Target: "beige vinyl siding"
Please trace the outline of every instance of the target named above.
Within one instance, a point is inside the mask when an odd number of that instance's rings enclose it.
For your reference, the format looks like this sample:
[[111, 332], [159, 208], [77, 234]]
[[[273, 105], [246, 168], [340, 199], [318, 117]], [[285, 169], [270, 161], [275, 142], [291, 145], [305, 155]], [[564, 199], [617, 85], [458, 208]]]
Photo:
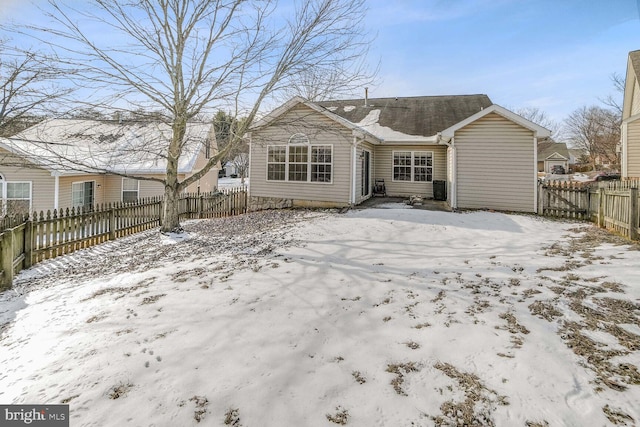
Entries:
[[627, 131], [627, 137], [626, 141], [627, 147], [627, 177], [631, 177], [640, 178], [640, 119], [630, 122], [626, 125]]
[[637, 79], [633, 79], [635, 80], [632, 95], [631, 108], [631, 112], [630, 116], [632, 116], [640, 113], [640, 85]]
[[76, 176], [64, 176], [60, 177], [59, 188], [59, 208], [62, 209], [72, 208], [72, 184], [82, 182], [94, 181], [94, 204], [98, 204], [105, 203], [104, 199], [105, 193], [105, 175], [80, 175]]
[[388, 196], [407, 197], [413, 195], [417, 195], [429, 198], [433, 197], [433, 186], [432, 182], [421, 182], [393, 181], [393, 152], [402, 151], [420, 151], [433, 152], [433, 180], [447, 180], [447, 174], [446, 170], [447, 160], [447, 147], [444, 145], [390, 145], [376, 145], [375, 158], [374, 179], [384, 179], [387, 193]]
[[457, 207], [462, 208], [533, 212], [535, 208], [535, 174], [534, 139], [533, 132], [494, 113], [492, 113], [458, 130], [455, 134], [457, 182]]
[[[328, 202], [338, 205], [348, 205], [350, 201], [351, 181], [351, 143], [353, 138], [349, 129], [303, 105], [299, 105], [285, 114], [277, 121], [262, 129], [253, 131], [251, 137], [251, 166], [249, 171], [250, 185], [250, 193], [252, 197], [262, 197], [283, 198], [297, 200]], [[306, 135], [311, 145], [332, 145], [332, 183], [274, 181], [267, 181], [267, 146], [272, 145], [286, 145], [290, 137], [298, 132]]]
[[[122, 201], [122, 177], [115, 175], [107, 175], [104, 182], [105, 184], [103, 200], [99, 203], [113, 203]], [[138, 197], [139, 199], [163, 196], [164, 194], [164, 186], [161, 182], [148, 180], [139, 180], [139, 192]], [[149, 175], [149, 177], [153, 177], [161, 179], [165, 176], [161, 175]], [[179, 179], [183, 179], [183, 175], [179, 175]]]
[[6, 181], [19, 182], [31, 182], [31, 211], [42, 211], [53, 210], [54, 205], [55, 185], [55, 179], [48, 170], [42, 169], [15, 156], [6, 150], [0, 149], [0, 173], [2, 173]]
[[[189, 186], [186, 191], [189, 193], [206, 193], [214, 191], [218, 186], [218, 178], [219, 162], [218, 165], [212, 168], [202, 177], [197, 181]], [[206, 154], [204, 150], [202, 150], [196, 160], [193, 170], [196, 172], [201, 170], [207, 163], [209, 159], [206, 158]], [[215, 147], [212, 147], [211, 153], [213, 153]], [[187, 177], [192, 175], [188, 174]]]

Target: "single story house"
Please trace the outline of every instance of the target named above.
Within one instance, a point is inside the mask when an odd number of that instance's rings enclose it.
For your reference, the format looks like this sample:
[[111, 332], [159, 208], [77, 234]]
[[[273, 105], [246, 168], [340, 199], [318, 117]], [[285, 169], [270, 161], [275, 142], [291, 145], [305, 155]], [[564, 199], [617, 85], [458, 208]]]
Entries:
[[[87, 207], [99, 204], [134, 201], [141, 198], [164, 195], [164, 184], [149, 178], [163, 178], [166, 173], [166, 159], [163, 155], [167, 148], [171, 132], [170, 126], [162, 123], [108, 120], [51, 119], [44, 121], [9, 138], [0, 138], [0, 189], [2, 197], [3, 213], [21, 213], [78, 207]], [[211, 124], [189, 123], [186, 132], [186, 142], [178, 167], [179, 179], [184, 179], [202, 168], [216, 147]], [[188, 187], [187, 192], [206, 192], [215, 190], [217, 186], [217, 167], [211, 170], [197, 182]]]
[[258, 121], [250, 128], [250, 203], [252, 209], [260, 209], [293, 206], [335, 207], [357, 205], [372, 196], [374, 182], [384, 180], [387, 195], [407, 197], [414, 195], [430, 198], [434, 196], [434, 186], [446, 188], [446, 199], [452, 208], [491, 209], [510, 211], [535, 212], [537, 208], [537, 138], [550, 137], [550, 131], [492, 102], [486, 95], [457, 95], [396, 98], [382, 98], [313, 102], [295, 97]]
[[640, 49], [629, 53], [627, 65], [624, 93], [622, 117], [620, 157], [621, 165], [621, 176], [624, 178], [640, 178], [640, 84], [638, 79], [640, 74]]
[[546, 139], [538, 142], [538, 152], [537, 156], [538, 164], [538, 172], [552, 173], [553, 166], [561, 166], [566, 173], [569, 173], [570, 156], [569, 151], [565, 143], [558, 143], [550, 139]]

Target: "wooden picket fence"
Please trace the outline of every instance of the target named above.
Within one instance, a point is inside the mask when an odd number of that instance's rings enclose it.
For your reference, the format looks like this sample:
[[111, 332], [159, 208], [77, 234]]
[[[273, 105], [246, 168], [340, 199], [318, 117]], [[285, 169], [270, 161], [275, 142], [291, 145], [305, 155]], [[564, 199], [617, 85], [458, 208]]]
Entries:
[[[10, 286], [16, 273], [39, 262], [112, 240], [160, 226], [162, 222], [163, 206], [163, 199], [159, 197], [139, 200], [133, 203], [121, 203], [98, 205], [90, 209], [70, 209], [42, 212], [20, 218], [4, 218], [0, 224], [3, 228], [0, 234], [0, 290]], [[245, 188], [235, 188], [204, 194], [183, 194], [179, 201], [179, 210], [181, 219], [216, 218], [242, 214], [247, 212], [247, 192]]]
[[561, 181], [544, 183], [539, 186], [538, 212], [543, 215], [564, 218], [587, 220], [594, 222], [601, 227], [636, 241], [640, 235], [640, 203], [639, 196], [640, 180], [626, 180], [624, 181], [609, 181], [593, 183], [581, 183]]

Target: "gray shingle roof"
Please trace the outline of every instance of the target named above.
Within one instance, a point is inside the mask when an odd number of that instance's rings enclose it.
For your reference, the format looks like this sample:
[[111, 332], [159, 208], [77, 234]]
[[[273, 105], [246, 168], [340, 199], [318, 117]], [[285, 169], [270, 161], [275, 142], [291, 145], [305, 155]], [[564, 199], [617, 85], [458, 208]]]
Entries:
[[569, 159], [569, 152], [565, 143], [558, 143], [552, 140], [548, 139], [538, 143], [538, 149], [537, 147], [538, 155], [538, 160], [542, 161], [555, 153], [557, 153], [568, 159]]
[[364, 99], [343, 100], [318, 102], [317, 104], [355, 124], [359, 123], [373, 110], [380, 110], [378, 124], [409, 135], [433, 136], [493, 104], [487, 95], [482, 94], [470, 95], [429, 96], [390, 98], [369, 98], [366, 107]]

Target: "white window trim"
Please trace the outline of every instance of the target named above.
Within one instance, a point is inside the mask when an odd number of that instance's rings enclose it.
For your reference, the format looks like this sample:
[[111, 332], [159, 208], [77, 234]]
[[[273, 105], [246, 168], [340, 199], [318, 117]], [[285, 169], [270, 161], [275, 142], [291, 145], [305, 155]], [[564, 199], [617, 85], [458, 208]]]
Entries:
[[73, 181], [71, 184], [71, 206], [74, 207], [80, 207], [73, 204], [73, 188], [74, 184], [83, 184], [88, 182], [92, 182], [94, 183], [93, 188], [94, 193], [93, 194], [93, 204], [97, 204], [96, 203], [97, 183], [96, 180], [87, 180], [83, 181]]
[[[391, 158], [391, 174], [392, 182], [405, 183], [433, 183], [434, 179], [435, 161], [434, 151], [424, 150], [393, 150]], [[431, 180], [423, 181], [416, 181], [414, 176], [416, 164], [415, 163], [415, 153], [427, 153], [431, 155], [432, 164], [431, 167]], [[397, 153], [411, 153], [411, 163], [410, 167], [411, 173], [411, 180], [396, 180], [395, 177], [394, 168], [397, 166], [394, 164], [395, 154]]]
[[[140, 199], [140, 180], [132, 178], [122, 177], [121, 184], [121, 202], [124, 202], [124, 191], [125, 193], [124, 185], [124, 181], [127, 179], [136, 181], [137, 187], [135, 191], [136, 191], [137, 195], [136, 199]], [[127, 190], [126, 191], [132, 192], [135, 190]]]
[[[10, 200], [29, 200], [29, 207], [28, 212], [31, 213], [33, 206], [33, 181], [7, 181], [2, 173], [0, 175], [0, 193], [1, 199], [0, 201], [1, 205], [0, 209], [2, 215], [6, 215], [7, 203]], [[7, 188], [9, 183], [14, 184], [29, 184], [29, 199], [7, 199]]]
[[[266, 151], [266, 161], [265, 180], [268, 182], [280, 182], [301, 183], [317, 185], [328, 185], [333, 184], [333, 179], [335, 174], [334, 161], [335, 155], [334, 144], [311, 143], [307, 144], [297, 143], [293, 143], [293, 147], [308, 146], [307, 163], [307, 180], [303, 181], [289, 180], [289, 144], [272, 144], [267, 146]], [[285, 180], [277, 180], [269, 179], [268, 164], [283, 164], [279, 162], [277, 163], [269, 162], [269, 149], [272, 147], [285, 147]], [[331, 181], [311, 181], [311, 164], [327, 165], [331, 165]], [[313, 147], [330, 147], [331, 151], [331, 163], [325, 163], [311, 162], [311, 152]]]

